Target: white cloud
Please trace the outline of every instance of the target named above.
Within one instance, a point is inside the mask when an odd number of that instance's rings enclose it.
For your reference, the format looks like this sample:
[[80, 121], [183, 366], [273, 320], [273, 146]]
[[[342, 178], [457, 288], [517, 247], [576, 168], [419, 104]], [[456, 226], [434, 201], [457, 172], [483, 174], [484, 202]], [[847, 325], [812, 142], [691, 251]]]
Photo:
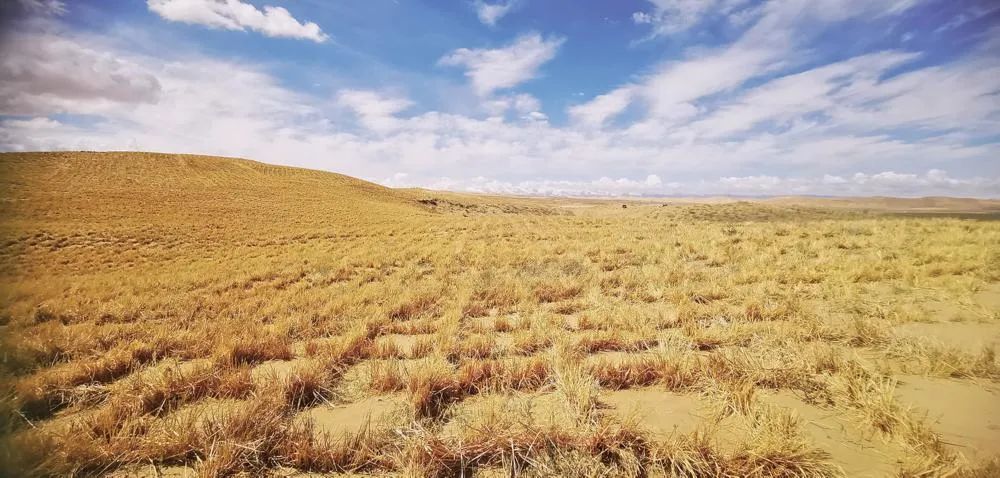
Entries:
[[105, 51], [104, 46], [83, 44], [74, 39], [45, 33], [9, 35], [0, 44], [0, 114], [23, 115], [62, 113], [99, 113], [116, 104], [134, 104], [155, 102], [160, 94], [161, 86], [156, 77], [133, 62]]
[[832, 121], [860, 129], [914, 127], [935, 130], [961, 128], [968, 132], [987, 132], [1000, 130], [1000, 118], [997, 114], [998, 110], [997, 93], [1000, 89], [1000, 63], [991, 57], [972, 59], [950, 65], [930, 67], [912, 71], [881, 81], [876, 78], [867, 78], [849, 85], [831, 96], [838, 106], [831, 111]]
[[[919, 0], [788, 0], [768, 2], [754, 8], [753, 16], [759, 18], [737, 41], [727, 46], [711, 49], [695, 49], [693, 54], [684, 59], [666, 62], [635, 82], [619, 87], [576, 110], [581, 115], [593, 107], [594, 118], [590, 124], [598, 124], [624, 110], [633, 102], [640, 101], [648, 117], [630, 127], [636, 137], [657, 137], [669, 134], [675, 127], [705, 113], [698, 103], [708, 97], [735, 91], [751, 80], [774, 74], [793, 67], [799, 46], [823, 30], [824, 25], [863, 15], [876, 16], [901, 12]], [[745, 2], [741, 0], [652, 0], [655, 15], [639, 15], [635, 18], [644, 21], [650, 18], [658, 25], [658, 34], [667, 34], [694, 26], [705, 14], [747, 13], [739, 9]], [[623, 89], [632, 92], [626, 100]]]
[[961, 27], [967, 23], [972, 22], [984, 17], [1000, 11], [1000, 7], [997, 6], [989, 7], [973, 4], [973, 5], [951, 19], [934, 30], [933, 33], [938, 34]]
[[532, 95], [523, 93], [497, 96], [484, 99], [482, 104], [485, 111], [492, 116], [502, 116], [509, 112], [513, 112], [522, 119], [541, 120], [548, 119], [541, 111], [542, 108], [540, 100]]
[[474, 4], [479, 20], [484, 24], [490, 26], [494, 26], [501, 18], [505, 16], [511, 11], [515, 4], [514, 0], [502, 1], [495, 3], [488, 3], [482, 0], [477, 0]]
[[648, 0], [652, 7], [652, 12], [639, 11], [632, 14], [633, 22], [640, 25], [653, 25], [652, 37], [671, 35], [685, 31], [696, 25], [709, 15], [729, 15], [736, 11], [745, 4], [748, 0]]
[[340, 90], [337, 96], [338, 103], [349, 108], [356, 114], [363, 125], [372, 130], [382, 132], [390, 130], [398, 125], [400, 121], [395, 115], [409, 108], [414, 103], [406, 98], [387, 96], [373, 91], [357, 90]]
[[649, 24], [653, 22], [653, 16], [645, 12], [634, 12], [632, 15], [633, 22], [637, 24]]
[[606, 122], [624, 111], [628, 106], [634, 93], [632, 87], [621, 87], [603, 95], [598, 96], [589, 102], [570, 107], [568, 112], [573, 121], [581, 125], [589, 127], [600, 127]]
[[827, 111], [833, 108], [842, 108], [851, 103], [843, 92], [859, 85], [874, 82], [888, 70], [916, 58], [917, 54], [898, 52], [881, 52], [858, 57], [775, 79], [755, 88], [747, 90], [700, 120], [691, 125], [702, 137], [720, 137], [747, 130], [765, 121], [787, 124], [808, 114]]
[[741, 85], [747, 80], [776, 68], [782, 60], [779, 51], [765, 48], [745, 48], [741, 46], [726, 49], [717, 53], [685, 61], [666, 64], [640, 84], [638, 92], [645, 99], [652, 117], [680, 119], [688, 117], [696, 111], [692, 102], [703, 97], [732, 89]]
[[293, 17], [289, 11], [283, 7], [263, 6], [263, 12], [251, 4], [236, 0], [147, 0], [147, 5], [150, 10], [167, 20], [216, 28], [244, 31], [248, 29], [259, 32], [270, 37], [281, 37], [305, 39], [320, 43], [324, 42], [329, 38], [315, 22], [303, 23]]
[[553, 37], [546, 39], [536, 33], [521, 36], [508, 46], [496, 49], [471, 49], [463, 48], [455, 50], [439, 60], [439, 64], [451, 66], [462, 66], [466, 68], [466, 76], [471, 80], [473, 89], [481, 96], [486, 96], [497, 90], [510, 88], [537, 76], [539, 67], [554, 58], [564, 39]]

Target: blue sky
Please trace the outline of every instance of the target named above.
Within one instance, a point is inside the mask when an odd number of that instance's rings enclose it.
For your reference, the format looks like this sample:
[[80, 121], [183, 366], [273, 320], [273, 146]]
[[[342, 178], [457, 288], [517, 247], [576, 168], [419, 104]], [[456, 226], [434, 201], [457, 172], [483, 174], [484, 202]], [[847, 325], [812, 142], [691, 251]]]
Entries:
[[936, 195], [1000, 197], [1000, 7], [989, 1], [905, 0], [670, 0], [594, 1], [568, 0], [450, 1], [113, 0], [93, 1], [18, 0], [3, 7], [0, 70], [0, 150], [145, 150], [224, 155], [341, 172], [389, 185], [522, 194], [663, 195], [709, 194]]

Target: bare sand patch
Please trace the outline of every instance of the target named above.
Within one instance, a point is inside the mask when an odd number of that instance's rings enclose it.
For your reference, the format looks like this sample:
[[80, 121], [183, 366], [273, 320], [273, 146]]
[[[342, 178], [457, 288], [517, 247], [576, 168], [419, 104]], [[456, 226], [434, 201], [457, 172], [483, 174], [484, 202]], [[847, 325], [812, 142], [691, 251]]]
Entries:
[[296, 358], [288, 361], [277, 360], [264, 362], [255, 367], [251, 371], [251, 375], [255, 384], [273, 383], [286, 380], [294, 374], [298, 370], [303, 369], [315, 363], [314, 359], [304, 358]]
[[651, 388], [631, 389], [601, 393], [600, 402], [609, 407], [609, 412], [624, 419], [638, 418], [640, 425], [659, 438], [674, 434], [690, 433], [709, 420], [711, 414], [703, 400], [696, 395], [679, 394]]
[[853, 417], [842, 411], [822, 408], [806, 403], [789, 391], [779, 392], [762, 396], [763, 400], [770, 405], [793, 411], [801, 420], [801, 431], [812, 444], [830, 454], [830, 461], [843, 469], [848, 477], [883, 477], [892, 476], [899, 466], [903, 455], [902, 450], [862, 429]]
[[327, 433], [333, 435], [348, 433], [356, 433], [372, 425], [382, 425], [393, 422], [392, 417], [400, 413], [404, 405], [399, 397], [378, 396], [365, 398], [351, 403], [331, 405], [322, 405], [301, 412], [296, 418], [302, 420], [312, 420], [316, 433]]
[[487, 430], [496, 426], [523, 428], [571, 427], [575, 423], [573, 411], [569, 407], [563, 396], [557, 393], [515, 393], [487, 394], [470, 397], [454, 405], [448, 414], [449, 419], [443, 430], [446, 435], [460, 436], [464, 430], [473, 429]]
[[938, 342], [944, 345], [968, 351], [978, 351], [984, 347], [1000, 345], [1000, 323], [955, 322], [937, 323], [911, 322], [894, 327], [896, 335], [904, 338], [927, 339]]
[[241, 400], [231, 399], [205, 398], [196, 402], [182, 406], [162, 420], [164, 424], [171, 421], [203, 423], [208, 419], [224, 415], [245, 402]]
[[952, 301], [933, 300], [921, 303], [919, 307], [926, 319], [930, 321], [947, 322], [959, 322], [977, 318], [976, 314], [967, 307], [963, 307], [956, 299]]
[[912, 406], [915, 412], [925, 414], [929, 424], [934, 430], [941, 434], [945, 442], [974, 463], [980, 462], [994, 457], [1000, 454], [1000, 387], [992, 383], [963, 381], [915, 376], [905, 376], [896, 389], [897, 399], [906, 406]]
[[424, 341], [433, 340], [436, 336], [432, 334], [388, 334], [386, 335], [380, 336], [378, 340], [390, 342], [405, 356], [412, 356], [414, 350], [414, 346], [420, 342]]
[[974, 304], [987, 310], [995, 314], [1000, 313], [1000, 284], [992, 284], [974, 294], [973, 295], [972, 300]]

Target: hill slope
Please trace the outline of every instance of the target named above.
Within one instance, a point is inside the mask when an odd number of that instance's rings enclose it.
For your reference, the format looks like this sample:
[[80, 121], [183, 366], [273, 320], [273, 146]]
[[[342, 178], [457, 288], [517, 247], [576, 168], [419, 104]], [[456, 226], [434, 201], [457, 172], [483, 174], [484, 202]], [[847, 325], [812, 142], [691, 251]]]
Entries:
[[118, 216], [125, 220], [189, 221], [184, 218], [201, 222], [223, 214], [271, 224], [314, 222], [320, 225], [332, 216], [363, 214], [374, 217], [402, 212], [412, 213], [422, 209], [408, 194], [351, 177], [333, 173], [270, 165], [248, 160], [205, 156], [122, 152], [54, 152], [50, 153], [0, 153], [0, 187], [6, 192], [0, 211], [6, 219], [50, 219], [87, 221], [99, 217]]

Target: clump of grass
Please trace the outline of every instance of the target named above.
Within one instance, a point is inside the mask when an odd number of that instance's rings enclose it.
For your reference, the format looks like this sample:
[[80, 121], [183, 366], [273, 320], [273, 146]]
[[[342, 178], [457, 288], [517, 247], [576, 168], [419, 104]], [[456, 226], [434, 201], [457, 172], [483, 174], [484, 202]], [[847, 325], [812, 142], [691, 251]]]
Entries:
[[725, 417], [731, 415], [740, 415], [747, 416], [751, 415], [754, 409], [757, 388], [754, 383], [748, 380], [733, 382], [726, 382], [716, 383], [715, 387], [712, 391], [717, 395], [722, 406], [719, 412], [720, 417]]
[[297, 368], [283, 383], [283, 394], [286, 403], [294, 409], [304, 408], [318, 404], [330, 398], [332, 394], [332, 383], [336, 376], [340, 375], [340, 370], [330, 370], [322, 367]]
[[640, 351], [649, 349], [657, 345], [657, 340], [651, 337], [647, 337], [640, 334], [625, 334], [620, 331], [605, 331], [601, 332], [594, 332], [581, 336], [573, 346], [581, 353], [591, 353], [611, 351]]
[[555, 370], [554, 379], [557, 391], [562, 397], [569, 409], [572, 416], [584, 421], [592, 421], [597, 418], [598, 398], [600, 386], [596, 380], [582, 367], [578, 365], [561, 366]]
[[852, 322], [853, 330], [847, 342], [853, 346], [864, 346], [868, 347], [877, 346], [883, 346], [889, 344], [892, 338], [891, 329], [888, 323], [882, 319], [871, 317], [855, 316]]
[[407, 321], [430, 314], [436, 311], [440, 297], [436, 294], [428, 293], [419, 293], [409, 297], [405, 297], [397, 304], [391, 308], [388, 314], [388, 318], [395, 321]]
[[398, 321], [385, 324], [382, 331], [384, 333], [408, 335], [414, 335], [434, 333], [438, 330], [439, 324], [439, 319], [432, 317], [424, 317], [400, 322]]
[[[177, 446], [183, 454], [194, 453], [202, 457], [197, 470], [202, 476], [224, 476], [241, 472], [258, 472], [279, 460], [292, 432], [285, 407], [268, 400], [255, 400], [206, 416], [193, 430], [194, 436], [166, 442], [168, 447]], [[192, 447], [186, 451], [182, 447]]]
[[448, 359], [456, 362], [462, 359], [482, 359], [494, 357], [501, 353], [494, 338], [488, 336], [476, 335], [466, 337], [452, 342], [447, 354]]
[[997, 360], [995, 350], [992, 346], [985, 346], [976, 354], [970, 353], [927, 340], [911, 340], [895, 341], [886, 352], [886, 356], [903, 359], [903, 368], [910, 373], [917, 373], [950, 378], [979, 378], [994, 379], [1000, 377], [1000, 364]]
[[566, 279], [538, 283], [534, 288], [532, 292], [535, 298], [541, 303], [552, 303], [574, 298], [580, 295], [583, 291], [583, 287], [577, 282]]
[[497, 359], [485, 360], [475, 360], [462, 363], [458, 369], [456, 379], [461, 389], [468, 393], [478, 393], [486, 391], [505, 391], [518, 390], [525, 391], [536, 390], [550, 383], [553, 373], [553, 368], [551, 363], [546, 357], [538, 356], [523, 358]]
[[428, 338], [420, 338], [414, 341], [411, 346], [407, 358], [414, 359], [429, 356], [434, 350], [435, 340], [432, 338]]
[[707, 326], [690, 322], [685, 322], [682, 328], [685, 335], [689, 340], [692, 348], [703, 351], [707, 351], [726, 346], [748, 346], [755, 336], [755, 331], [744, 324], [740, 323], [723, 325]]
[[458, 400], [464, 395], [464, 391], [454, 376], [454, 371], [449, 365], [436, 361], [427, 361], [415, 366], [409, 372], [407, 379], [407, 393], [413, 416], [418, 419], [423, 418], [435, 418], [441, 415], [448, 405]]
[[648, 469], [652, 471], [659, 471], [668, 476], [724, 476], [723, 472], [726, 461], [726, 457], [716, 449], [709, 433], [702, 429], [698, 429], [692, 433], [686, 434], [673, 435], [666, 440], [655, 443], [651, 446]]
[[868, 426], [886, 436], [891, 436], [898, 430], [904, 419], [904, 411], [895, 400], [894, 393], [897, 381], [890, 377], [880, 376], [870, 372], [859, 365], [851, 362], [845, 370], [834, 377], [834, 386], [839, 396], [845, 399], [849, 405], [860, 412], [863, 420]]
[[278, 453], [282, 465], [289, 466], [301, 471], [321, 473], [350, 473], [387, 471], [392, 468], [390, 457], [395, 436], [391, 430], [373, 427], [369, 424], [358, 431], [336, 435], [328, 433], [317, 433], [315, 426], [311, 421], [301, 421], [293, 424], [289, 434]]
[[513, 353], [521, 355], [531, 355], [543, 350], [551, 346], [554, 341], [551, 336], [535, 331], [529, 331], [516, 334], [511, 348]]
[[774, 300], [762, 300], [758, 298], [754, 298], [743, 304], [742, 319], [749, 322], [775, 321], [784, 320], [794, 320], [801, 312], [801, 306], [795, 301], [790, 299]]
[[501, 333], [508, 333], [513, 331], [514, 327], [512, 323], [505, 317], [497, 317], [493, 323], [494, 331]]
[[144, 344], [139, 344], [114, 350], [99, 358], [88, 361], [71, 362], [55, 368], [49, 369], [17, 383], [15, 387], [15, 392], [22, 412], [31, 417], [45, 417], [62, 407], [70, 404], [74, 395], [73, 388], [81, 385], [107, 383], [127, 375], [135, 371], [159, 357]]
[[652, 354], [644, 354], [636, 356], [630, 356], [619, 360], [607, 359], [600, 359], [590, 364], [587, 371], [602, 387], [615, 390], [653, 385], [663, 380], [667, 365], [663, 357]]
[[314, 346], [313, 351], [309, 355], [319, 358], [329, 363], [331, 367], [345, 366], [355, 364], [369, 357], [372, 352], [373, 342], [370, 336], [371, 332], [364, 327], [356, 327], [344, 335], [333, 340], [328, 341], [322, 346], [318, 345]]
[[374, 341], [370, 349], [368, 355], [372, 358], [382, 359], [391, 358], [405, 358], [406, 355], [396, 342], [390, 337], [383, 337]]
[[726, 462], [727, 474], [731, 476], [762, 477], [786, 476], [807, 477], [820, 477], [837, 476], [841, 474], [839, 468], [829, 462], [829, 454], [809, 444], [800, 434], [798, 420], [794, 415], [766, 408], [752, 417], [750, 436], [736, 452]]
[[120, 391], [109, 398], [112, 403], [126, 403], [132, 406], [134, 414], [146, 414], [161, 415], [174, 410], [184, 404], [194, 402], [204, 397], [225, 398], [245, 398], [255, 390], [249, 366], [219, 370], [209, 363], [196, 366], [192, 368], [168, 367], [160, 373], [139, 377], [124, 386]]
[[399, 361], [390, 359], [370, 362], [367, 368], [367, 374], [368, 388], [377, 393], [386, 393], [404, 390], [407, 385], [404, 368]]
[[219, 366], [226, 367], [255, 364], [270, 360], [288, 360], [292, 358], [291, 342], [287, 337], [275, 335], [251, 336], [244, 335], [233, 338], [219, 349], [216, 355], [216, 362]]
[[516, 282], [508, 281], [498, 281], [493, 277], [485, 277], [463, 307], [462, 312], [463, 317], [481, 317], [492, 314], [502, 314], [512, 311], [521, 302], [523, 295], [521, 288]]

